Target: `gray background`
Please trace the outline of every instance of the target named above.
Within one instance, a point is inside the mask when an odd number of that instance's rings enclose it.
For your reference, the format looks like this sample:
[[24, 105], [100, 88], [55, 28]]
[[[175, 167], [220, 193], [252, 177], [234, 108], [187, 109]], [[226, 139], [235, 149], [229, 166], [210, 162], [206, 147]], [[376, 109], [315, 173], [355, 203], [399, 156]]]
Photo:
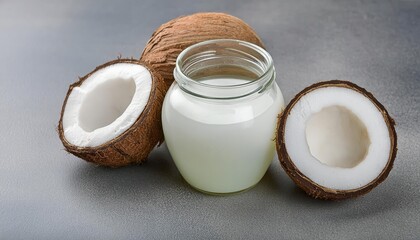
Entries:
[[[420, 30], [420, 1], [238, 1], [66, 1], [0, 1], [0, 239], [160, 239], [165, 238], [188, 239], [216, 238], [327, 239], [359, 239], [366, 238], [389, 239], [420, 239], [420, 192], [418, 184], [420, 180], [419, 144]], [[364, 197], [341, 202], [327, 202], [309, 198], [290, 181], [276, 159], [259, 185], [246, 193], [224, 197], [207, 196], [192, 190], [182, 179], [175, 167], [165, 146], [154, 151], [147, 164], [114, 170], [94, 166], [65, 153], [55, 130], [62, 102], [69, 84], [99, 65], [120, 55], [138, 57], [153, 30], [161, 24], [175, 17], [198, 11], [223, 11], [242, 18], [258, 32], [275, 61], [279, 84], [287, 102], [299, 91], [310, 84], [321, 80], [338, 79], [349, 79], [373, 92], [396, 119], [399, 150], [393, 171], [385, 182]]]

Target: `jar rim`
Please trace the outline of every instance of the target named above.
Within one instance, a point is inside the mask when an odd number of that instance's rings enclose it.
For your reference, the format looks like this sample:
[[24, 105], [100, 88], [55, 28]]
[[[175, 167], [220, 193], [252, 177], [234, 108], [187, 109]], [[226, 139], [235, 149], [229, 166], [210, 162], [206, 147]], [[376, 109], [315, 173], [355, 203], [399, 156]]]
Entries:
[[[274, 75], [275, 77], [273, 60], [270, 54], [263, 48], [252, 43], [240, 40], [232, 39], [213, 39], [194, 44], [183, 50], [176, 59], [176, 65], [174, 71], [174, 75], [175, 79], [183, 90], [191, 94], [201, 97], [216, 99], [236, 98], [251, 94], [259, 91], [272, 82]], [[214, 45], [217, 46], [217, 44], [236, 44], [239, 46], [254, 52], [262, 57], [258, 62], [264, 66], [264, 72], [256, 78], [251, 81], [248, 81], [244, 83], [228, 85], [220, 85], [210, 84], [192, 79], [184, 70], [184, 61], [188, 59], [187, 54], [188, 54], [197, 49], [205, 47], [206, 45], [210, 46]], [[231, 97], [215, 97], [203, 96], [203, 94], [198, 94], [190, 91], [184, 88], [187, 85], [194, 85], [194, 87], [199, 88], [215, 90], [224, 90], [244, 88], [245, 89], [253, 89], [253, 91], [243, 95]], [[255, 58], [252, 54], [241, 52], [242, 54], [246, 54]], [[235, 50], [233, 47], [225, 49]]]

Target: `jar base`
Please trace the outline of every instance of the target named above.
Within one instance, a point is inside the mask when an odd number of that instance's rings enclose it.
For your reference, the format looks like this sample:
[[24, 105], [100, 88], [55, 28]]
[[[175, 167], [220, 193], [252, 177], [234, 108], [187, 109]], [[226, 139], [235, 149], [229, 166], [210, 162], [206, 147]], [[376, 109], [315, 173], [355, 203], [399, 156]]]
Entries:
[[259, 181], [253, 185], [249, 187], [238, 191], [222, 193], [215, 192], [211, 192], [200, 189], [192, 185], [187, 182], [190, 187], [197, 191], [208, 195], [217, 196], [227, 196], [240, 194], [244, 192], [246, 192], [255, 187], [259, 182]]

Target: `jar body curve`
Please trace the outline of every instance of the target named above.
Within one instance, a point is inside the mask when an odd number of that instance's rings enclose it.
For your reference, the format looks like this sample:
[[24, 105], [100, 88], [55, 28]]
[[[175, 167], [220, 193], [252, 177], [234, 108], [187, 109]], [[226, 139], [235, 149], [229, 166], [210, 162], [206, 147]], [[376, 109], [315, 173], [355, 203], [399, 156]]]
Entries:
[[257, 96], [249, 96], [245, 98], [227, 102], [218, 102], [218, 100], [202, 100], [183, 92], [176, 82], [172, 85], [165, 98], [162, 113], [162, 121], [166, 144], [177, 167], [184, 179], [195, 188], [210, 193], [230, 193], [245, 190], [257, 184], [266, 172], [274, 156], [275, 148], [275, 135], [277, 116], [284, 107], [284, 99], [275, 81], [270, 88]]

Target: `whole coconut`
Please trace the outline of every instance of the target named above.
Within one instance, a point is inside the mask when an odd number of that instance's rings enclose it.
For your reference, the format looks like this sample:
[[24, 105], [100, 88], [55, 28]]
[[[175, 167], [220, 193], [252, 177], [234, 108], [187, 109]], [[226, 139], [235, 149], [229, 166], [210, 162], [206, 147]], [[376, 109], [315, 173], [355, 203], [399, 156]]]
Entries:
[[214, 39], [236, 39], [253, 43], [259, 46], [263, 47], [262, 41], [252, 28], [239, 18], [223, 13], [198, 13], [190, 15], [176, 18], [160, 26], [152, 35], [143, 51], [140, 59], [149, 64], [163, 77], [168, 88], [174, 80], [173, 73], [177, 56], [186, 48], [194, 44], [204, 41]]

